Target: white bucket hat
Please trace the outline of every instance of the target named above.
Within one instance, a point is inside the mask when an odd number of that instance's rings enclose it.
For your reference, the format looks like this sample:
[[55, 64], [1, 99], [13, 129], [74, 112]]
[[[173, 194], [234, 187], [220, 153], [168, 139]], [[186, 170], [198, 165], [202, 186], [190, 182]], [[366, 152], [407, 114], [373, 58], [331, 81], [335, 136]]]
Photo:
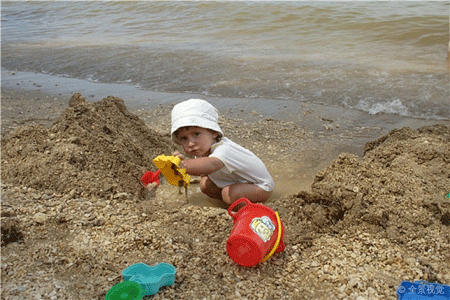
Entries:
[[216, 108], [205, 100], [197, 99], [191, 99], [177, 104], [172, 110], [171, 117], [171, 132], [172, 140], [176, 143], [178, 143], [174, 133], [180, 128], [190, 126], [195, 126], [213, 130], [223, 136], [222, 130], [218, 124], [218, 113]]

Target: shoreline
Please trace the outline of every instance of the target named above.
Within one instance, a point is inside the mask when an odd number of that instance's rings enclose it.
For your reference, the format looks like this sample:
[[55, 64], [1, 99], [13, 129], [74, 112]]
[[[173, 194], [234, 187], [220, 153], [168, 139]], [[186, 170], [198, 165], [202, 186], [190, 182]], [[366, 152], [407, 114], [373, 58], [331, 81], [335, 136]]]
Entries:
[[[41, 124], [47, 126], [51, 125], [67, 107], [72, 93], [79, 92], [90, 102], [97, 102], [110, 95], [123, 99], [128, 109], [140, 117], [151, 127], [161, 134], [168, 134], [170, 126], [170, 112], [173, 104], [190, 98], [203, 98], [218, 108], [223, 130], [228, 137], [252, 151], [265, 162], [276, 183], [276, 188], [271, 199], [296, 193], [303, 190], [308, 191], [318, 171], [330, 165], [343, 152], [349, 153], [362, 157], [366, 142], [373, 141], [394, 129], [409, 127], [413, 129], [436, 124], [450, 124], [450, 121], [424, 120], [388, 114], [371, 115], [366, 112], [325, 105], [268, 99], [238, 99], [211, 97], [193, 94], [152, 92], [121, 84], [94, 83], [83, 80], [23, 72], [6, 71], [2, 69], [2, 135], [21, 125]], [[214, 206], [201, 195], [192, 199], [199, 205]], [[270, 139], [276, 140], [270, 152], [266, 147]]]
[[[191, 93], [163, 92], [144, 90], [138, 87], [117, 83], [99, 83], [81, 79], [64, 77], [40, 73], [27, 72], [7, 70], [2, 67], [2, 89], [18, 91], [37, 91], [47, 95], [65, 97], [67, 102], [74, 93], [79, 92], [90, 102], [97, 102], [110, 95], [124, 99], [126, 106], [132, 109], [140, 109], [175, 103], [191, 98], [200, 98], [211, 102], [217, 107], [220, 113], [226, 113], [248, 117], [248, 112], [256, 112], [267, 117], [278, 118], [285, 121], [295, 121], [296, 116], [303, 114], [305, 121], [312, 121], [306, 116], [312, 111], [319, 111], [323, 118], [327, 119], [326, 115], [338, 115], [345, 119], [351, 119], [359, 122], [361, 126], [369, 126], [381, 120], [395, 125], [384, 124], [387, 130], [400, 127], [411, 126], [415, 123], [428, 124], [442, 122], [450, 122], [450, 119], [444, 120], [419, 118], [388, 113], [371, 114], [361, 110], [327, 105], [319, 103], [301, 102], [293, 100], [261, 98], [233, 98]], [[418, 124], [417, 128], [422, 126]]]

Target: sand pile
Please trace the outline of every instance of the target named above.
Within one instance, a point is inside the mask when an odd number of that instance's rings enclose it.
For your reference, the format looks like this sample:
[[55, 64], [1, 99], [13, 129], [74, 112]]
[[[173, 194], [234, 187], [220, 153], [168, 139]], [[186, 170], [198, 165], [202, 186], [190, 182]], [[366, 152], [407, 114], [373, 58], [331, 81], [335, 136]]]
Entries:
[[450, 131], [448, 127], [442, 126], [434, 126], [413, 130], [406, 128], [393, 131], [387, 135], [366, 145], [364, 157], [361, 161], [356, 156], [342, 154], [330, 167], [317, 174], [311, 189], [325, 199], [329, 199], [331, 207], [340, 207], [345, 215], [338, 227], [342, 229], [360, 225], [362, 223], [370, 224], [374, 232], [384, 229], [388, 237], [402, 243], [408, 238], [419, 238], [427, 234], [428, 227], [450, 226], [450, 201], [445, 196], [450, 192]]
[[[387, 135], [366, 144], [364, 158], [343, 153], [327, 168], [318, 173], [312, 185], [312, 193], [301, 192], [297, 195], [274, 201], [274, 207], [280, 210], [286, 209], [285, 213], [294, 218], [293, 223], [302, 223], [307, 232], [334, 233], [354, 232], [361, 230], [385, 237], [397, 243], [402, 244], [434, 234], [436, 229], [441, 229], [448, 234], [440, 237], [448, 242], [450, 238], [448, 227], [450, 223], [450, 200], [446, 196], [450, 190], [450, 128], [442, 125], [438, 125], [414, 130], [407, 128], [394, 130]], [[293, 232], [291, 234], [302, 240], [304, 235]]]
[[173, 150], [170, 144], [169, 138], [157, 134], [140, 119], [128, 111], [122, 99], [110, 96], [94, 104], [86, 102], [84, 97], [77, 93], [71, 97], [68, 108], [64, 111], [56, 122], [49, 128], [42, 126], [22, 126], [3, 139], [2, 144], [2, 177], [5, 182], [24, 185], [28, 187], [60, 193], [85, 196], [92, 195], [108, 198], [119, 193], [139, 194], [140, 189], [139, 180], [146, 170], [155, 170], [152, 159], [161, 153], [170, 154]]

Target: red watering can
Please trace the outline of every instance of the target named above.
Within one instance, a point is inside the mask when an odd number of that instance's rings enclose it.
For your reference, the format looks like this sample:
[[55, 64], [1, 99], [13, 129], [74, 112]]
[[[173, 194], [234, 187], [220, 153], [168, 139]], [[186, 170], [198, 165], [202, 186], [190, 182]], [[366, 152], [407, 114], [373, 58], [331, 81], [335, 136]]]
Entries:
[[[268, 207], [261, 204], [254, 204], [245, 198], [241, 198], [233, 203], [228, 210], [229, 215], [234, 219], [234, 226], [226, 244], [227, 252], [231, 259], [240, 265], [250, 267], [266, 260], [274, 253], [278, 253], [283, 251], [285, 247], [283, 242], [284, 228], [278, 213]], [[232, 213], [232, 209], [241, 202], [246, 204], [235, 213]]]

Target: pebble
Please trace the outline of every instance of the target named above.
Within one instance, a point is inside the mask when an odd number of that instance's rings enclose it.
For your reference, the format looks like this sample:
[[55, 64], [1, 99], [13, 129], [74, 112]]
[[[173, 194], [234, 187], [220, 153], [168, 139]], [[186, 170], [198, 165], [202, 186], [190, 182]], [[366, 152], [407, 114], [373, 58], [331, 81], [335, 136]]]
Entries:
[[406, 258], [405, 261], [408, 265], [412, 267], [415, 266], [416, 260], [413, 258]]
[[352, 287], [353, 288], [359, 285], [360, 281], [360, 280], [361, 279], [357, 278], [354, 277], [350, 279], [347, 284], [348, 287]]
[[34, 219], [37, 223], [42, 224], [44, 224], [45, 223], [47, 219], [47, 215], [43, 213], [42, 213], [39, 212], [34, 215]]
[[367, 290], [366, 291], [366, 292], [370, 299], [371, 296], [372, 297], [378, 297], [378, 294], [374, 288], [370, 287], [369, 286]]

